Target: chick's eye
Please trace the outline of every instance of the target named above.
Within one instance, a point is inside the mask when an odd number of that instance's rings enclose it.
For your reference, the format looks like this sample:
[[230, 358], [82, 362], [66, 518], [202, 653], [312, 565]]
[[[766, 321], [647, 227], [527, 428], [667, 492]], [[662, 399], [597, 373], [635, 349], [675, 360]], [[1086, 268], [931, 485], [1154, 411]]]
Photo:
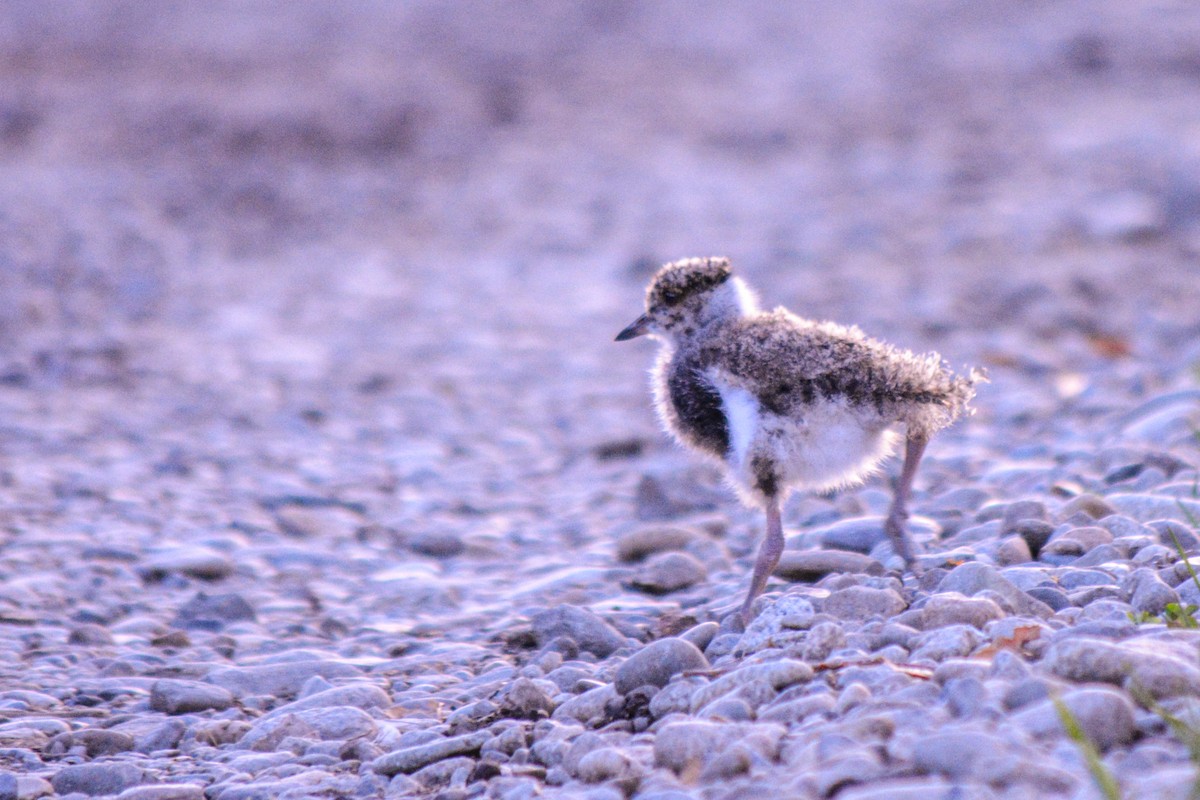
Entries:
[[662, 297], [663, 301], [668, 305], [674, 305], [680, 302], [683, 296], [682, 293], [674, 289], [668, 289], [663, 292]]

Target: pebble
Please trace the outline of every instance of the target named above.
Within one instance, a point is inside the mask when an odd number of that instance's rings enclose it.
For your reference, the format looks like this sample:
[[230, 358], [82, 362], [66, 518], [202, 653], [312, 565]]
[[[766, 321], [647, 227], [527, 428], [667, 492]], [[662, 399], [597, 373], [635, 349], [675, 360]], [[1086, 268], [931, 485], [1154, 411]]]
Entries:
[[[887, 540], [883, 528], [884, 518], [873, 516], [847, 519], [812, 532], [806, 537], [819, 542], [824, 547], [836, 550], [845, 550], [865, 554], [870, 553], [873, 548]], [[908, 520], [909, 535], [918, 540], [929, 535], [935, 536], [940, 533], [940, 526], [932, 519], [916, 516]]]
[[1074, 636], [1052, 643], [1042, 660], [1043, 668], [1060, 677], [1079, 682], [1093, 681], [1127, 686], [1132, 690], [1145, 691], [1155, 698], [1159, 698], [1200, 693], [1200, 670], [1187, 659], [1175, 656], [1154, 647], [1154, 643], [1148, 642], [1141, 646], [1137, 642], [1117, 643], [1086, 636]]
[[[1103, 752], [1115, 746], [1130, 743], [1136, 734], [1133, 705], [1125, 694], [1115, 689], [1106, 687], [1090, 687], [1064, 692], [1058, 699], [1071, 713], [1087, 737]], [[1066, 735], [1053, 697], [1024, 708], [1013, 716], [1014, 722], [1033, 736]]]
[[880, 562], [864, 554], [845, 550], [785, 550], [774, 572], [776, 576], [795, 582], [813, 583], [830, 574], [860, 573], [877, 576], [883, 574], [884, 568]]
[[170, 625], [175, 627], [192, 630], [219, 631], [231, 624], [242, 621], [255, 621], [257, 616], [253, 608], [240, 594], [232, 593], [210, 595], [200, 592], [181, 607]]
[[559, 637], [567, 637], [574, 641], [580, 649], [601, 658], [605, 658], [626, 644], [625, 638], [609, 624], [588, 609], [570, 605], [562, 605], [537, 613], [532, 620], [533, 632], [539, 646], [544, 646]]
[[640, 562], [650, 556], [666, 552], [683, 550], [705, 535], [693, 529], [675, 526], [652, 525], [636, 528], [621, 535], [616, 541], [616, 553], [619, 560], [626, 562]]
[[126, 790], [119, 795], [117, 800], [205, 800], [204, 786], [193, 783], [173, 783], [148, 786], [135, 787]]
[[823, 603], [822, 610], [826, 613], [843, 620], [863, 620], [875, 617], [892, 617], [905, 609], [908, 605], [898, 592], [892, 589], [883, 589], [864, 586], [851, 586], [831, 593]]
[[629, 583], [634, 588], [654, 595], [667, 594], [690, 587], [707, 579], [707, 571], [702, 563], [692, 555], [680, 552], [668, 552], [652, 555], [639, 568]]
[[924, 629], [939, 628], [962, 623], [968, 624], [982, 630], [988, 622], [1001, 618], [1005, 615], [1002, 609], [994, 602], [985, 598], [973, 597], [966, 597], [956, 592], [946, 592], [931, 595], [920, 610], [920, 627]]
[[234, 702], [234, 695], [223, 687], [197, 681], [171, 680], [157, 680], [150, 690], [150, 709], [168, 714], [181, 714], [212, 710], [220, 711], [229, 708]]
[[318, 660], [299, 660], [288, 662], [241, 667], [219, 667], [207, 673], [204, 680], [230, 691], [237, 698], [258, 695], [264, 695], [272, 697], [287, 697], [297, 695], [306, 681], [316, 675], [328, 679], [361, 677], [361, 670], [345, 662]]
[[153, 554], [143, 562], [137, 571], [146, 580], [159, 581], [173, 573], [208, 581], [217, 581], [227, 578], [234, 573], [235, 566], [233, 560], [225, 554], [211, 548], [199, 546], [184, 546], [167, 549]]
[[144, 771], [136, 765], [124, 762], [111, 761], [65, 766], [53, 775], [50, 782], [54, 791], [61, 795], [79, 793], [89, 796], [115, 795], [144, 782], [146, 778]]
[[967, 562], [956, 567], [942, 579], [937, 588], [939, 593], [954, 592], [970, 597], [984, 591], [996, 592], [1019, 615], [1049, 618], [1054, 613], [1047, 605], [1023, 592], [996, 571], [993, 567], [977, 562]]
[[666, 638], [651, 643], [627, 658], [616, 671], [614, 686], [618, 694], [626, 694], [639, 687], [648, 685], [662, 688], [676, 675], [687, 670], [701, 670], [709, 668], [709, 663], [702, 652], [693, 644], [680, 638]]
[[379, 757], [370, 766], [375, 772], [389, 776], [399, 773], [412, 773], [430, 764], [459, 755], [470, 755], [478, 752], [482, 746], [492, 735], [486, 731], [478, 731], [455, 737], [438, 739], [428, 743], [391, 752]]

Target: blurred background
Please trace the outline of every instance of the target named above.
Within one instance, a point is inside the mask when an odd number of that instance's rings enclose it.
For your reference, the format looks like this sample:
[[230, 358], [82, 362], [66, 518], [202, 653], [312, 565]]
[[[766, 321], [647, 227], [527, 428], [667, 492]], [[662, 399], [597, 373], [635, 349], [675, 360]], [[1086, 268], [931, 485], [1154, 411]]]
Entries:
[[1068, 423], [1076, 429], [1145, 395], [1195, 383], [1200, 232], [1200, 7], [1191, 2], [758, 2], [592, 0], [349, 2], [6, 1], [0, 9], [0, 456], [9, 518], [92, 504], [92, 519], [207, 525], [262, 517], [263, 497], [297, 492], [339, 497], [400, 521], [486, 514], [571, 535], [595, 514], [627, 515], [646, 457], [675, 472], [692, 463], [657, 432], [644, 383], [652, 348], [610, 341], [640, 310], [644, 284], [660, 262], [688, 255], [728, 254], [769, 305], [784, 304], [805, 315], [861, 324], [868, 332], [992, 371], [979, 416], [949, 441], [998, 453]]

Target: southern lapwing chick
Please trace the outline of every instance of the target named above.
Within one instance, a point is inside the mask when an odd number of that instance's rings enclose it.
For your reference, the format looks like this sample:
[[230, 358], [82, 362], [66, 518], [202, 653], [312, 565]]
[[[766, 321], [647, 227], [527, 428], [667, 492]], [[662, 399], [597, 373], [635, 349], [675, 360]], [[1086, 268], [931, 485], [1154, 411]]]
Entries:
[[723, 258], [693, 258], [668, 263], [657, 272], [646, 291], [646, 312], [616, 336], [618, 342], [649, 334], [663, 344], [651, 376], [656, 409], [665, 427], [680, 443], [721, 461], [743, 501], [766, 512], [766, 535], [760, 547], [741, 616], [748, 623], [752, 606], [780, 559], [784, 546], [780, 507], [792, 489], [830, 490], [859, 483], [897, 448], [903, 428], [904, 461], [884, 530], [910, 570], [917, 566], [905, 528], [908, 501], [919, 462], [930, 436], [967, 412], [979, 374], [956, 378], [936, 354], [917, 355], [868, 338], [857, 328], [803, 319], [782, 308], [760, 312], [754, 295]]

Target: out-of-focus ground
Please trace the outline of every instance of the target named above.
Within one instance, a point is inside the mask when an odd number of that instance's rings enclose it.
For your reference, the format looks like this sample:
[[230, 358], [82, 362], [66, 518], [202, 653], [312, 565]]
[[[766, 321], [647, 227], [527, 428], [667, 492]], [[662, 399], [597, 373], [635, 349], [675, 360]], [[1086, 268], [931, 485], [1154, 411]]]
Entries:
[[[1194, 384], [1200, 353], [1200, 8], [1189, 2], [521, 2], [6, 2], [0, 10], [0, 518], [8, 551], [103, 541], [139, 546], [217, 536], [313, 535], [276, 514], [281, 505], [331, 501], [396, 536], [396, 563], [413, 558], [401, 545], [418, 535], [466, 531], [467, 559], [447, 568], [490, 578], [460, 589], [482, 603], [513, 591], [491, 559], [570, 564], [576, 548], [604, 550], [613, 530], [634, 516], [643, 474], [713, 489], [714, 504], [747, 523], [712, 471], [671, 447], [655, 426], [644, 381], [651, 348], [611, 340], [639, 311], [645, 281], [660, 262], [688, 255], [728, 254], [769, 304], [861, 325], [870, 333], [992, 372], [975, 419], [940, 438], [930, 453], [995, 458], [1032, 443], [1060, 449], [1145, 396]], [[12, 581], [0, 600], [54, 621], [84, 605], [119, 617], [103, 590], [70, 599]], [[389, 597], [370, 610], [403, 619], [422, 610]], [[28, 563], [13, 555], [6, 583]]]

